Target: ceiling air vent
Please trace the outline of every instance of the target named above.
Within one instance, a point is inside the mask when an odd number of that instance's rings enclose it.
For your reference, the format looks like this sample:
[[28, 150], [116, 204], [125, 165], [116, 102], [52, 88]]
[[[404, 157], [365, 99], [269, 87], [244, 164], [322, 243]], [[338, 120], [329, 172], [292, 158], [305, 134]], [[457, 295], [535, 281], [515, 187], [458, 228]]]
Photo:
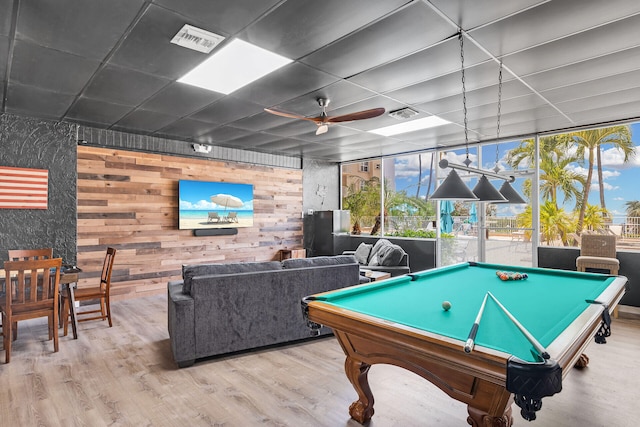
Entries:
[[398, 120], [402, 120], [410, 118], [418, 114], [418, 112], [410, 108], [406, 107], [406, 108], [401, 109], [390, 112], [388, 115]]
[[192, 26], [187, 24], [185, 24], [170, 42], [180, 46], [204, 53], [210, 53], [218, 44], [224, 40], [224, 37]]

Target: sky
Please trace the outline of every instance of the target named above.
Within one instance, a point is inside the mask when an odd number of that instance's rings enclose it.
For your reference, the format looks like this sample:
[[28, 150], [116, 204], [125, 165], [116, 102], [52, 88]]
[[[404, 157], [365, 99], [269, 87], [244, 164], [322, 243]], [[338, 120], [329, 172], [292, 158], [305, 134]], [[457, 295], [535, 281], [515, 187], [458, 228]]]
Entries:
[[208, 210], [223, 209], [225, 206], [219, 206], [211, 201], [211, 196], [219, 194], [228, 194], [239, 198], [243, 203], [243, 207], [237, 210], [253, 210], [253, 186], [248, 184], [242, 184], [219, 182], [193, 181], [181, 180], [179, 185], [180, 191], [180, 210]]
[[[640, 191], [637, 186], [640, 182], [640, 123], [634, 123], [630, 125], [632, 138], [637, 154], [627, 164], [623, 165], [623, 154], [610, 146], [603, 146], [602, 156], [603, 166], [603, 176], [606, 207], [612, 215], [620, 220], [613, 222], [620, 222], [626, 214], [625, 202], [640, 200]], [[396, 191], [406, 191], [408, 195], [415, 195], [417, 187], [419, 171], [419, 164], [417, 155], [396, 158], [394, 163]], [[483, 162], [482, 169], [491, 170], [496, 166], [496, 146], [490, 144], [482, 147]], [[424, 153], [422, 157], [422, 164], [423, 176], [420, 195], [425, 196], [428, 184], [431, 159], [431, 153]], [[517, 146], [519, 142], [502, 143], [498, 147], [498, 164], [503, 172], [508, 169], [505, 160], [507, 152]], [[498, 208], [498, 216], [512, 216], [522, 211], [526, 205], [514, 205], [500, 204]], [[588, 203], [599, 206], [599, 190], [597, 173], [594, 167], [593, 179]], [[464, 147], [458, 150], [446, 153], [446, 158], [453, 163], [462, 164], [466, 156]], [[473, 162], [470, 166], [477, 168], [477, 146], [469, 145], [469, 157]], [[477, 175], [471, 174], [473, 178], [469, 179], [467, 173], [463, 171], [458, 171], [459, 175], [473, 187], [477, 181]], [[586, 165], [582, 166], [577, 164], [570, 164], [570, 168], [586, 177], [587, 173]], [[511, 185], [522, 194], [521, 189], [524, 178], [519, 178]], [[575, 200], [567, 202], [563, 207], [567, 211], [573, 211], [575, 204]], [[503, 182], [499, 180], [491, 180], [492, 184], [498, 189]], [[447, 174], [450, 169], [440, 170], [440, 176]], [[435, 187], [435, 182], [431, 183], [431, 193]], [[563, 202], [563, 196], [559, 196], [559, 203]], [[434, 163], [434, 168], [438, 167], [436, 159]]]

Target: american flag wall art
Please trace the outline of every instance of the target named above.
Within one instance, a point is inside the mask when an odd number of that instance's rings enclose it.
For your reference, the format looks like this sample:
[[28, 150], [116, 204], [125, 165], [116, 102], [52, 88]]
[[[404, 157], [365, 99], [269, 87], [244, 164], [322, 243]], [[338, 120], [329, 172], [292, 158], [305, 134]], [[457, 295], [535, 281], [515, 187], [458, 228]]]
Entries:
[[44, 169], [16, 168], [0, 166], [0, 209], [47, 209], [48, 191], [48, 170]]

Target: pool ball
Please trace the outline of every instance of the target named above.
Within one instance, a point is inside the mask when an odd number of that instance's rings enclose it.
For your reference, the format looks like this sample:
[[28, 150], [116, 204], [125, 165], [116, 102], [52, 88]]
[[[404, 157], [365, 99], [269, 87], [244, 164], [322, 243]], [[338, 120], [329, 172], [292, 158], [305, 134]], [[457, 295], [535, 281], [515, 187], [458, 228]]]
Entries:
[[451, 304], [449, 301], [443, 301], [442, 303], [442, 307], [444, 311], [449, 311], [452, 305]]

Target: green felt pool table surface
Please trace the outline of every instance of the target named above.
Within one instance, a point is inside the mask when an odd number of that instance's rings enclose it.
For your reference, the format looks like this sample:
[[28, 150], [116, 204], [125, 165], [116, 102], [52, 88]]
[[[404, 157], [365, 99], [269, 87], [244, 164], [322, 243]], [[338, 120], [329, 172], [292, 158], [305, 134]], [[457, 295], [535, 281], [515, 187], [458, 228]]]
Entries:
[[[595, 300], [615, 280], [614, 276], [535, 268], [518, 267], [479, 263], [465, 263], [394, 278], [388, 280], [332, 292], [319, 296], [318, 300], [342, 308], [388, 321], [462, 341], [466, 341], [487, 291], [491, 292], [543, 346], [547, 347], [583, 312], [591, 305], [585, 300]], [[476, 337], [476, 345], [504, 352], [526, 361], [535, 362], [538, 354], [528, 340], [492, 299], [488, 298]], [[500, 280], [495, 271], [508, 271], [526, 273], [528, 278], [521, 280]], [[442, 301], [451, 301], [452, 308], [446, 312], [442, 307]]]

